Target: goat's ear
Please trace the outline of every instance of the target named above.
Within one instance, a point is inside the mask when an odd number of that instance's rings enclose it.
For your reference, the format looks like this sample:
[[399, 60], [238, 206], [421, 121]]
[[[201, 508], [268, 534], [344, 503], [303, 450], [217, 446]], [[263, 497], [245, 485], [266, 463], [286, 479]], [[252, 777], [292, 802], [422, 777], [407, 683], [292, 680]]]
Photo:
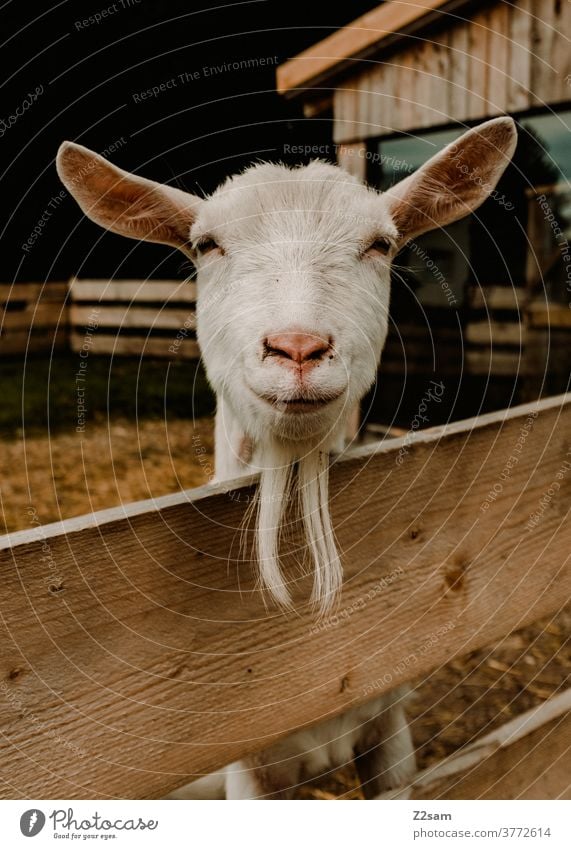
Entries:
[[195, 218], [200, 199], [182, 191], [129, 173], [113, 165], [99, 155], [82, 146], [69, 142], [64, 142], [59, 149], [56, 161], [57, 170], [62, 182], [87, 216], [101, 226], [118, 234], [136, 239], [162, 243], [186, 250], [188, 245], [190, 228]]
[[517, 141], [517, 133], [514, 121], [508, 116], [490, 120], [467, 132], [428, 161], [416, 172], [397, 184], [383, 195], [400, 235], [399, 241], [401, 245], [410, 239], [434, 228], [444, 226], [468, 214], [478, 208], [494, 189], [514, 153]]

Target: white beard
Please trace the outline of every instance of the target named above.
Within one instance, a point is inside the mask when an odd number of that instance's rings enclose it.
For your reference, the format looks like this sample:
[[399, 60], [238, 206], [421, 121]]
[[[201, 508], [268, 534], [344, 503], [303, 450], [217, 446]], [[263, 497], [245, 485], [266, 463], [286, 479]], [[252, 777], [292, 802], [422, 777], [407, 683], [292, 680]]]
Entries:
[[260, 481], [255, 502], [256, 518], [256, 557], [261, 585], [280, 607], [292, 609], [291, 595], [279, 559], [280, 540], [286, 526], [286, 513], [302, 522], [304, 531], [305, 549], [300, 559], [313, 571], [313, 587], [311, 602], [319, 614], [323, 615], [330, 611], [335, 602], [342, 583], [342, 569], [331, 522], [328, 499], [329, 453], [320, 444], [304, 445], [275, 442], [263, 445], [256, 451], [253, 467], [260, 469]]

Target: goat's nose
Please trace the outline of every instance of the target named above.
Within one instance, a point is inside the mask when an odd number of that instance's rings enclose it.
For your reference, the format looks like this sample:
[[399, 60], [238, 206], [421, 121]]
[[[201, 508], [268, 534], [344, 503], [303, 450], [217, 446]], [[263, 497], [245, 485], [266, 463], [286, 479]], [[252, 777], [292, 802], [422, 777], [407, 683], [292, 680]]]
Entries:
[[283, 332], [266, 337], [264, 345], [266, 355], [276, 357], [302, 366], [310, 361], [320, 361], [331, 348], [331, 340], [316, 333], [298, 332]]

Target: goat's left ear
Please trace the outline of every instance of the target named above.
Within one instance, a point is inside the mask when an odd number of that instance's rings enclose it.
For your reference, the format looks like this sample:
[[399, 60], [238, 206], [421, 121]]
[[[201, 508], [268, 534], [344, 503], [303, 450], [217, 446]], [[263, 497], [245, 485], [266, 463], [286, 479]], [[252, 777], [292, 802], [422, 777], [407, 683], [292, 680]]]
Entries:
[[120, 169], [89, 149], [71, 142], [64, 142], [59, 149], [56, 161], [57, 170], [62, 182], [87, 216], [101, 226], [118, 234], [136, 239], [162, 243], [187, 251], [190, 228], [195, 218], [200, 199], [181, 190], [143, 178]]
[[494, 189], [513, 155], [517, 142], [517, 133], [514, 121], [508, 117], [500, 117], [486, 122], [470, 130], [433, 157], [416, 172], [387, 191], [382, 195], [400, 235], [399, 242], [402, 247], [410, 239], [434, 228], [445, 226], [477, 209]]

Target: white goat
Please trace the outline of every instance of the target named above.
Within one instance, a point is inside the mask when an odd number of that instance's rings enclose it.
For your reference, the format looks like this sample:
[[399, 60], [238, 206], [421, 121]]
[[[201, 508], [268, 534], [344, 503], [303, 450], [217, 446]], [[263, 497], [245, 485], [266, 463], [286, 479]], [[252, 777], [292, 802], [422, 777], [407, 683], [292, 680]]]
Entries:
[[[320, 615], [331, 609], [342, 583], [342, 568], [329, 518], [328, 497], [328, 457], [342, 446], [347, 418], [374, 381], [388, 327], [390, 267], [395, 254], [410, 239], [433, 228], [446, 225], [476, 209], [492, 191], [514, 152], [517, 134], [513, 120], [503, 116], [472, 129], [427, 162], [421, 169], [383, 194], [366, 187], [335, 166], [319, 161], [293, 169], [273, 164], [259, 164], [226, 181], [212, 196], [203, 199], [122, 171], [86, 148], [65, 141], [56, 158], [60, 178], [86, 214], [105, 228], [129, 237], [163, 243], [181, 249], [197, 267], [197, 329], [207, 375], [217, 395], [215, 446], [217, 478], [228, 479], [252, 470], [260, 471], [256, 520], [257, 566], [262, 586], [282, 608], [292, 606], [289, 586], [280, 566], [278, 544], [285, 506], [295, 491], [314, 577], [312, 600]], [[369, 797], [402, 784], [414, 769], [414, 752], [402, 705], [403, 691], [395, 691], [303, 732], [194, 785], [194, 795], [225, 793], [227, 798], [285, 798], [299, 782], [354, 759]]]

